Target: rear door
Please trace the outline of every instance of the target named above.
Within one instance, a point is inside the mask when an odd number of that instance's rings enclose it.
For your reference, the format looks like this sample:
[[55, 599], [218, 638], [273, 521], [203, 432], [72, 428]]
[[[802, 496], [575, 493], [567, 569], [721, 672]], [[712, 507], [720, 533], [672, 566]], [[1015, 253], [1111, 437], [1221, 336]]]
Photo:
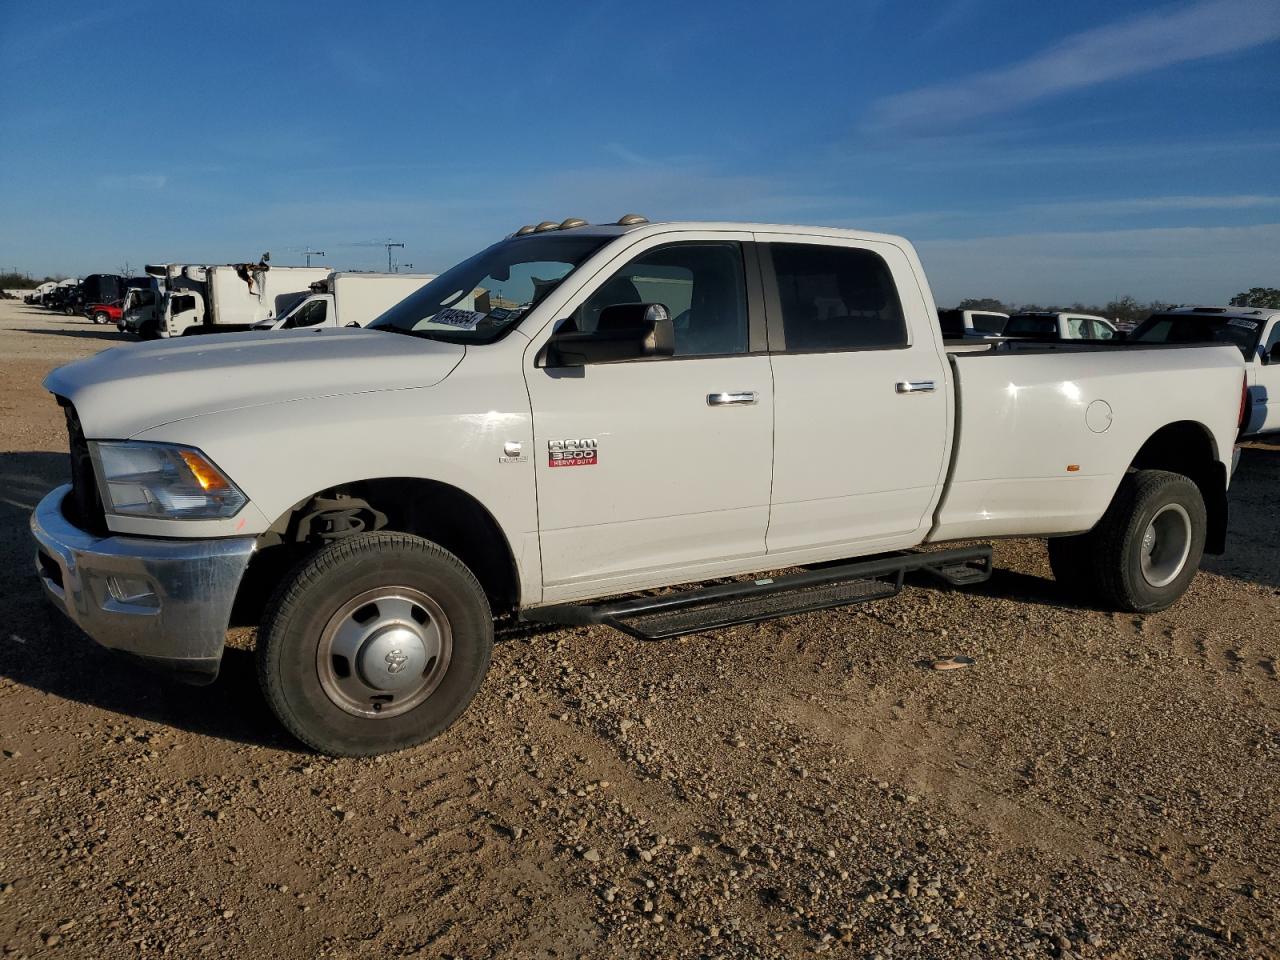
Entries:
[[933, 331], [931, 307], [903, 249], [888, 243], [787, 235], [758, 234], [774, 382], [774, 472], [767, 545], [769, 554], [836, 557], [917, 544], [928, 527], [944, 475], [950, 424], [948, 372]]

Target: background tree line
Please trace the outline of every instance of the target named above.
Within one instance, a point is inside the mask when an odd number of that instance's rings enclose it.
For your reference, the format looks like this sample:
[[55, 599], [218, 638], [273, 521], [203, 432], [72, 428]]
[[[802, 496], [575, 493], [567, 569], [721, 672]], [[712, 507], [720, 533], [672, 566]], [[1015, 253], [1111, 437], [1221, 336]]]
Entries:
[[30, 277], [24, 274], [11, 271], [0, 272], [0, 289], [33, 289], [43, 283], [57, 281], [65, 278], [59, 277], [47, 276], [43, 278]]

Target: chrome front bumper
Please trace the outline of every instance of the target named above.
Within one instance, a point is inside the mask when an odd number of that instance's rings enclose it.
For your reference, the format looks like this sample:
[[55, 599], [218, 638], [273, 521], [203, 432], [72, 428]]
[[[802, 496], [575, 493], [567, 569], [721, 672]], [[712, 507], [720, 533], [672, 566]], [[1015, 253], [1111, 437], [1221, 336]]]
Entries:
[[167, 540], [120, 536], [98, 537], [77, 528], [66, 519], [60, 507], [72, 487], [66, 484], [50, 492], [37, 506], [29, 523], [37, 544], [36, 569], [48, 598], [91, 638], [104, 647], [132, 654], [176, 671], [180, 678], [196, 683], [209, 683], [217, 676], [234, 599], [255, 544], [254, 538]]

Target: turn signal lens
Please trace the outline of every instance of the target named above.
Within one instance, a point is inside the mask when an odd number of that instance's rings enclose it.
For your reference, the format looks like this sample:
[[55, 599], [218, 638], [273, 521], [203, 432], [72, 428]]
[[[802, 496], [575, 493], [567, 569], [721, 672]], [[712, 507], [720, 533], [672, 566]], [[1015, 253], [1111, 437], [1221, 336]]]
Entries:
[[209, 492], [218, 492], [230, 489], [228, 481], [197, 451], [183, 448], [178, 450], [180, 456], [204, 491]]

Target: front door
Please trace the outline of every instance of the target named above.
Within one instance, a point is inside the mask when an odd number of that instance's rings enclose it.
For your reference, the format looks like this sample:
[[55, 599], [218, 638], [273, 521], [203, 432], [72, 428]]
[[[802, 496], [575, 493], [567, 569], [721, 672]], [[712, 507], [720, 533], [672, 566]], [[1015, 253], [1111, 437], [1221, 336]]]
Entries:
[[652, 237], [625, 251], [568, 303], [557, 327], [590, 333], [604, 307], [622, 303], [660, 303], [667, 307], [675, 326], [675, 356], [554, 369], [535, 362], [541, 343], [532, 344], [526, 375], [533, 410], [540, 539], [546, 600], [553, 601], [693, 579], [714, 569], [763, 555], [769, 504], [773, 425], [773, 390], [760, 322], [753, 331], [742, 244], [749, 234], [687, 234], [679, 243]]
[[950, 420], [948, 375], [933, 332], [933, 310], [921, 293], [910, 262], [900, 247], [880, 242], [823, 241], [812, 237], [761, 234], [760, 260], [763, 268], [774, 378], [775, 430], [774, 478], [767, 548], [781, 560], [828, 559], [915, 545], [928, 528], [944, 476]]

